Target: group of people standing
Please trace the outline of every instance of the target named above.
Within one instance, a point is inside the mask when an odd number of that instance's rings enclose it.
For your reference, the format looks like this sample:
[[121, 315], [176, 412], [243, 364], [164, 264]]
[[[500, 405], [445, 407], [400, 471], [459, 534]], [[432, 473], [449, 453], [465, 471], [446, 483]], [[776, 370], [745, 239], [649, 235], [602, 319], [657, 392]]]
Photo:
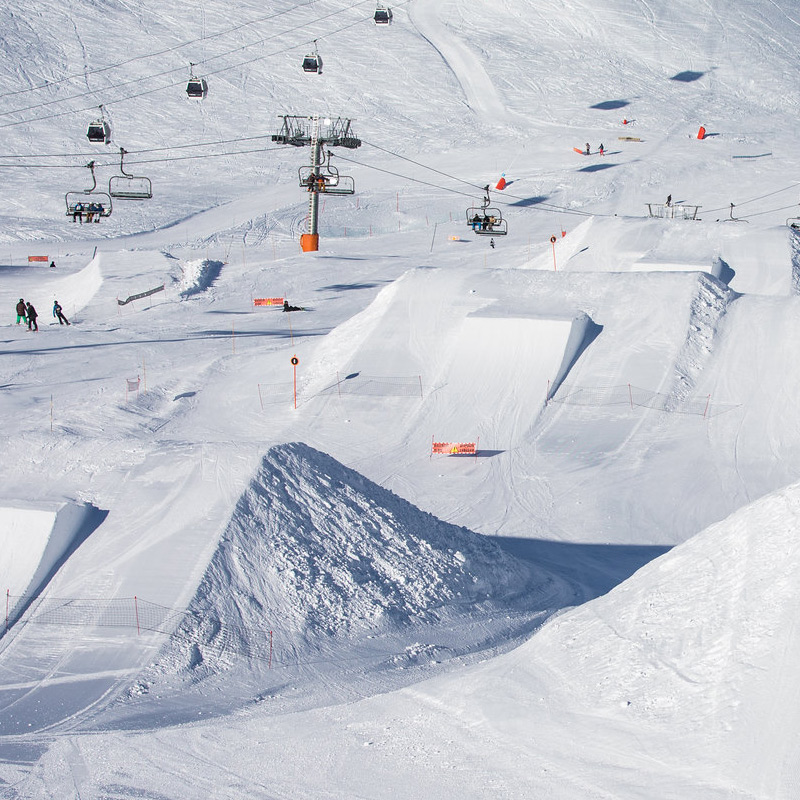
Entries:
[[[16, 306], [16, 313], [17, 315], [16, 324], [23, 322], [28, 324], [28, 330], [39, 331], [37, 322], [38, 314], [34, 306], [30, 301], [26, 302], [23, 298], [20, 298]], [[63, 313], [62, 307], [56, 299], [53, 306], [53, 316], [59, 320], [59, 324], [64, 325], [70, 325], [69, 321]]]

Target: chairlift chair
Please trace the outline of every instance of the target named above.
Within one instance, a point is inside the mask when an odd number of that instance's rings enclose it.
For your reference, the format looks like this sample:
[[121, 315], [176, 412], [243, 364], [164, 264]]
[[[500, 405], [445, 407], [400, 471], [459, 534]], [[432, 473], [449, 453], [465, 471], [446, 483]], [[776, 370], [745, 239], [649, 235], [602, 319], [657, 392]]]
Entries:
[[112, 212], [112, 199], [109, 193], [95, 191], [97, 187], [96, 177], [94, 171], [95, 163], [93, 161], [86, 165], [91, 171], [93, 182], [92, 188], [75, 191], [67, 192], [65, 196], [66, 208], [66, 215], [76, 221], [99, 222], [100, 218], [109, 217]]
[[391, 8], [386, 7], [379, 3], [374, 14], [374, 22], [377, 24], [390, 24], [393, 19]]
[[316, 48], [316, 40], [314, 40], [314, 52], [305, 56], [302, 64], [302, 68], [304, 72], [322, 74], [322, 60]]
[[109, 195], [113, 198], [131, 200], [143, 200], [152, 198], [152, 184], [149, 178], [141, 176], [135, 176], [124, 171], [124, 155], [128, 152], [120, 146], [120, 175], [112, 176], [109, 180]]
[[469, 227], [478, 235], [501, 236], [507, 234], [507, 221], [503, 219], [502, 214], [500, 210], [489, 206], [490, 201], [488, 187], [485, 189], [486, 194], [481, 207], [471, 207], [466, 210], [466, 220]]

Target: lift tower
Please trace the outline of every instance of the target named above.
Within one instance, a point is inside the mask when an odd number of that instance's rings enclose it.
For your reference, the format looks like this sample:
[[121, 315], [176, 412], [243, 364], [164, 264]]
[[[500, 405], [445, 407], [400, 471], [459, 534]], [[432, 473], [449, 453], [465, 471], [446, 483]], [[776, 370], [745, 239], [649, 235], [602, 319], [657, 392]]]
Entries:
[[342, 147], [354, 149], [361, 145], [361, 140], [352, 135], [350, 119], [339, 117], [334, 119], [326, 118], [283, 115], [280, 131], [271, 137], [273, 142], [300, 147], [311, 146], [311, 165], [299, 168], [299, 183], [309, 194], [308, 232], [301, 235], [301, 247], [304, 252], [318, 251], [318, 240], [319, 193], [337, 196], [354, 194], [355, 189], [353, 177], [339, 175], [338, 170], [330, 165], [330, 153], [325, 158], [325, 147]]

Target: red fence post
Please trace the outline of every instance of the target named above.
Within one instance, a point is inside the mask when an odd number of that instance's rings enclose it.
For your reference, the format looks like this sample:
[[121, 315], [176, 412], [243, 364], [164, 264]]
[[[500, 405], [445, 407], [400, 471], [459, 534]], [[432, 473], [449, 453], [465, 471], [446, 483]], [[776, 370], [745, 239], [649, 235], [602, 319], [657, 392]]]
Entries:
[[271, 629], [269, 632], [269, 655], [268, 668], [271, 669], [272, 656], [273, 652], [273, 632]]

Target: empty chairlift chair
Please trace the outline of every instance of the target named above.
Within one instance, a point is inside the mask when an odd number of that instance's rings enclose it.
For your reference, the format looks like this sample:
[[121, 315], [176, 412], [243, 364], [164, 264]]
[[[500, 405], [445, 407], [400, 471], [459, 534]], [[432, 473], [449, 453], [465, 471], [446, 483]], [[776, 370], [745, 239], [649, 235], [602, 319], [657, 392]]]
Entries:
[[112, 198], [130, 200], [143, 200], [152, 198], [152, 184], [149, 178], [141, 176], [134, 176], [124, 170], [124, 155], [128, 152], [120, 146], [120, 175], [112, 176], [109, 180], [109, 194]]
[[393, 18], [391, 9], [380, 4], [378, 4], [374, 16], [374, 22], [377, 24], [390, 24]]

